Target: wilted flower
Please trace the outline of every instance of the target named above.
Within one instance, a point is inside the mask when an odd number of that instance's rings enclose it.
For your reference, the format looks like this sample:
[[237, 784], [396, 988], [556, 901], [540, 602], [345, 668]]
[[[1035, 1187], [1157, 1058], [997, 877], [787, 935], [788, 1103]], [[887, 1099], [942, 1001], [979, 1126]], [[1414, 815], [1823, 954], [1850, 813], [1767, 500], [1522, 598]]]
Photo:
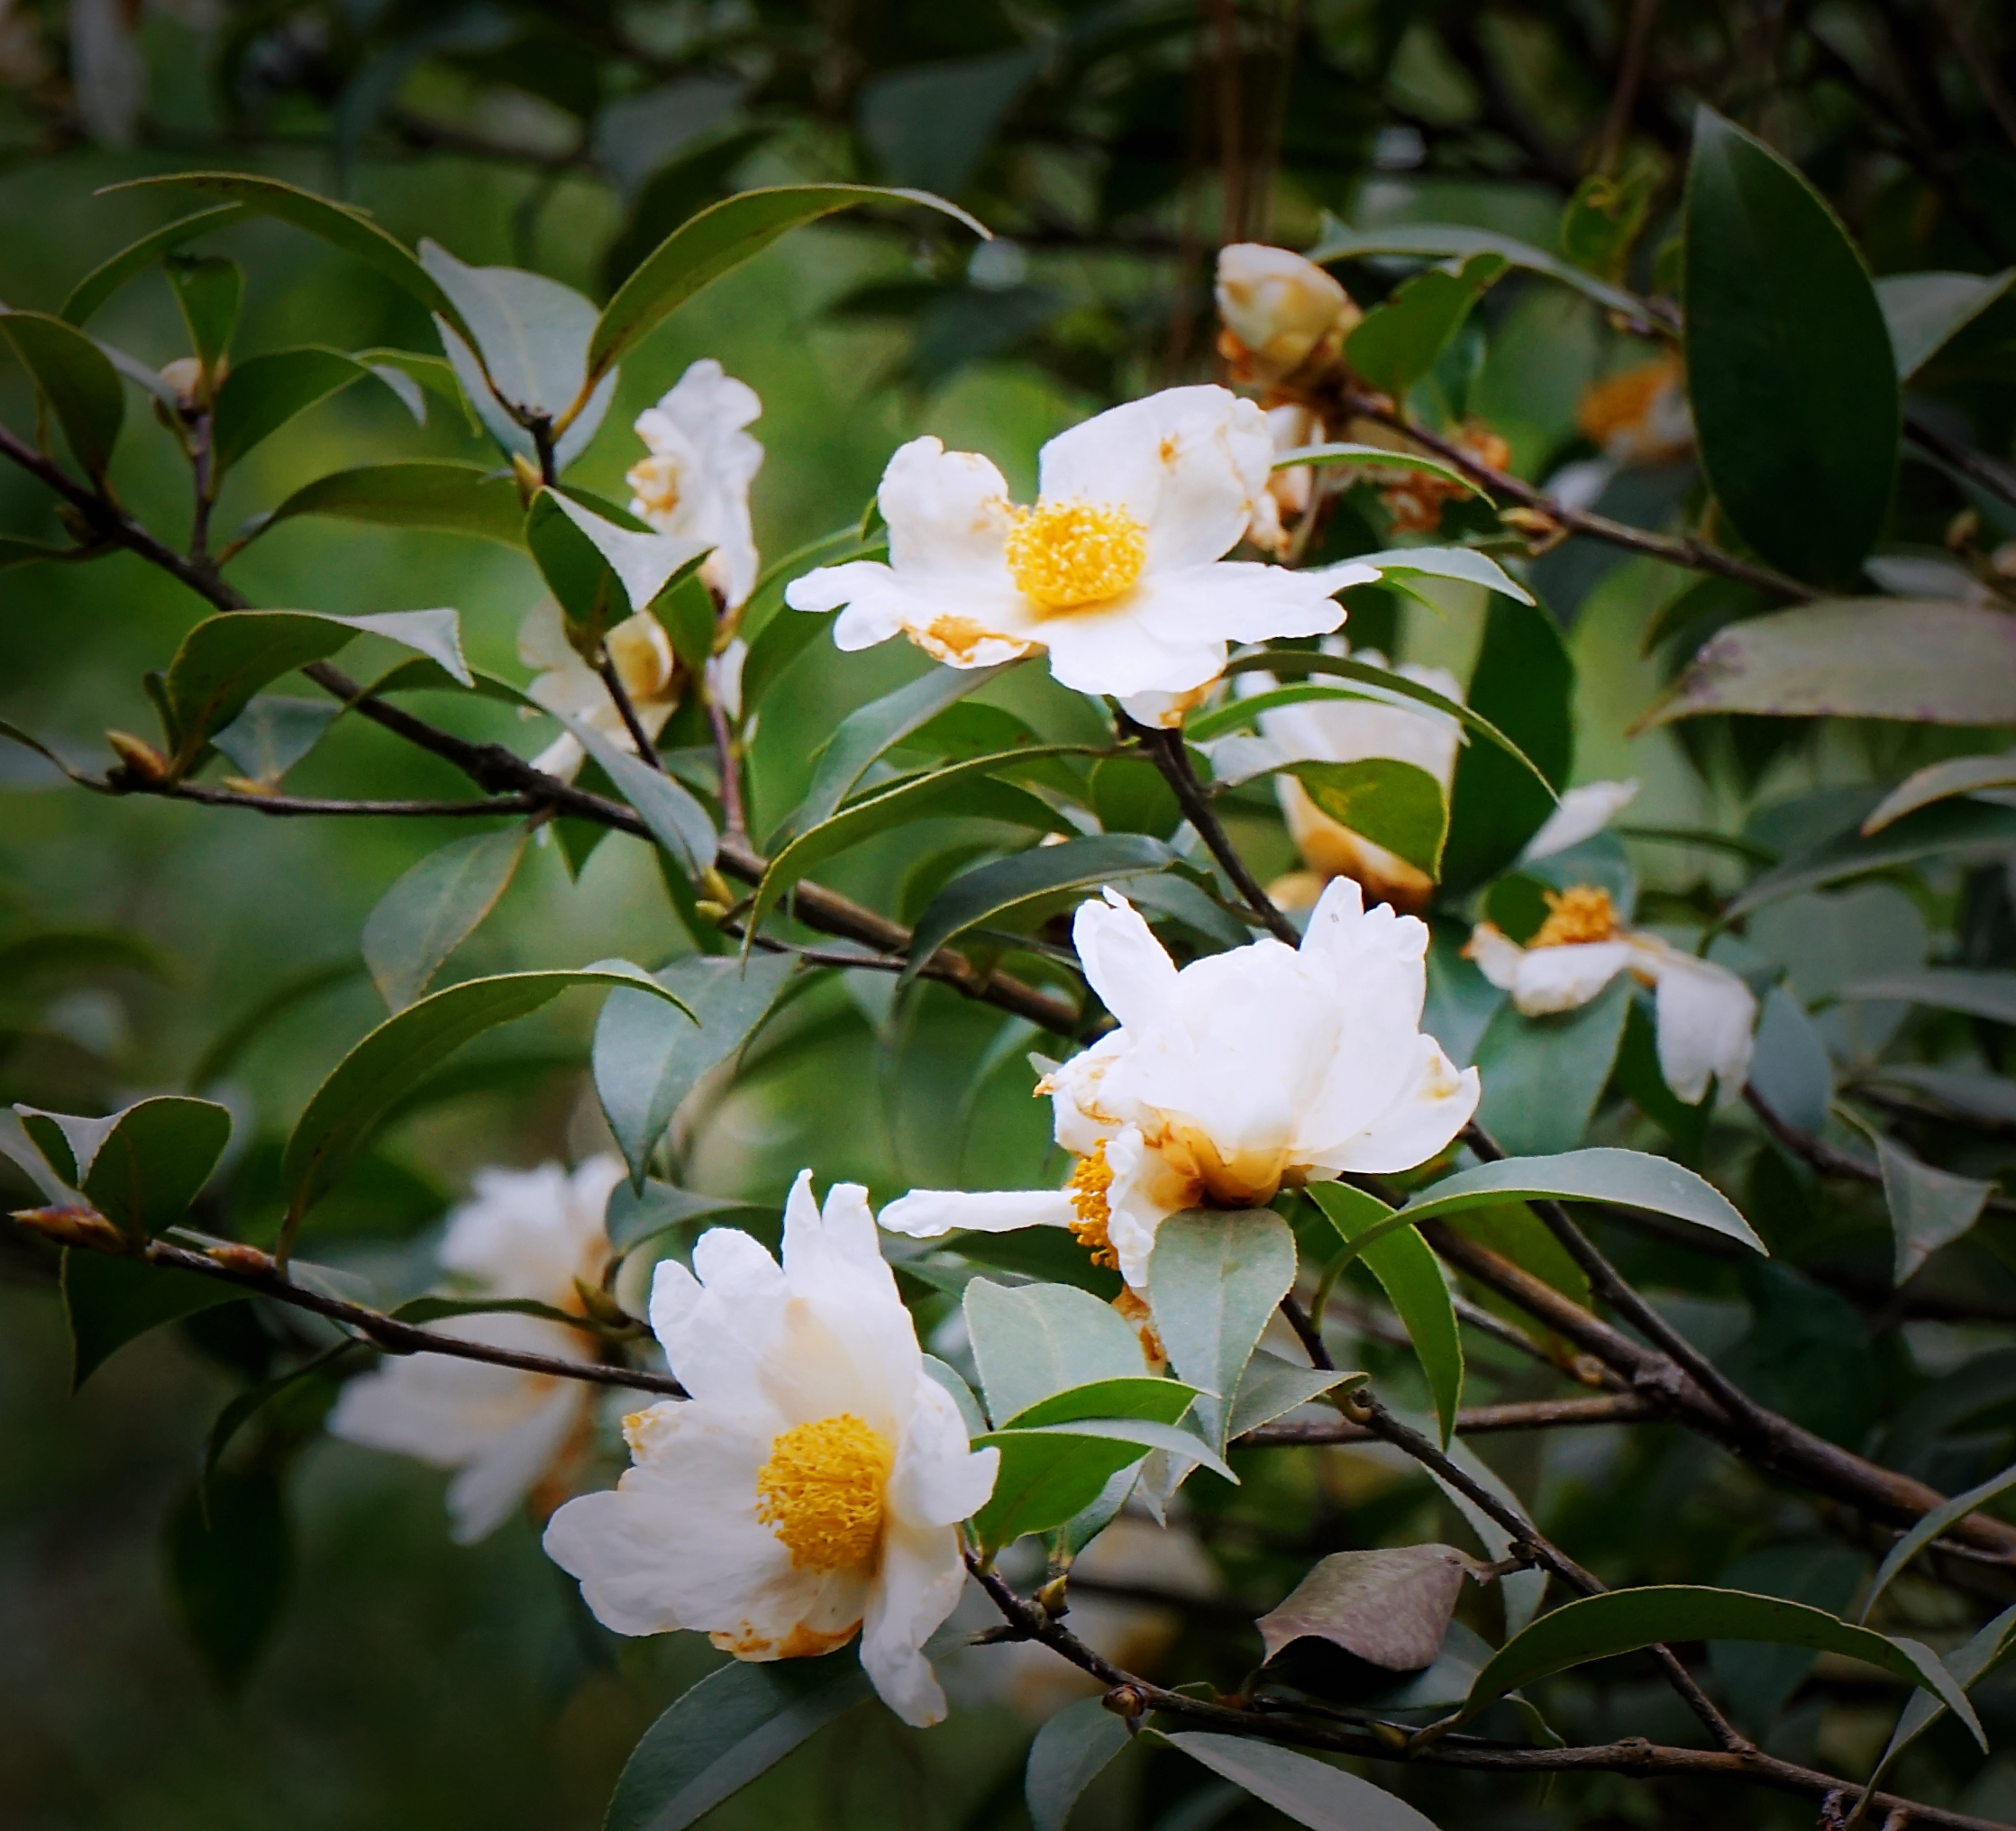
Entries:
[[822, 1654], [862, 1633], [861, 1662], [882, 1699], [907, 1721], [922, 1726], [943, 1718], [945, 1700], [921, 1648], [956, 1604], [964, 1577], [957, 1526], [983, 1506], [992, 1490], [999, 1452], [972, 1452], [955, 1401], [928, 1373], [859, 1185], [835, 1185], [820, 1214], [806, 1171], [786, 1205], [782, 1269], [750, 1235], [727, 1228], [710, 1229], [694, 1247], [692, 1273], [672, 1260], [657, 1267], [651, 1324], [691, 1400], [661, 1402], [624, 1420], [634, 1462], [616, 1489], [575, 1499], [554, 1516], [543, 1541], [550, 1556], [581, 1581], [585, 1600], [606, 1626], [629, 1635], [695, 1628], [740, 1659], [762, 1661]]
[[1594, 998], [1620, 972], [1628, 970], [1656, 989], [1657, 1051], [1662, 1075], [1676, 1097], [1691, 1106], [1703, 1098], [1712, 1075], [1727, 1091], [1744, 1086], [1752, 1057], [1758, 1004], [1747, 984], [1729, 970], [1683, 952], [1654, 934], [1625, 928], [1607, 890], [1585, 884], [1546, 894], [1549, 912], [1538, 931], [1522, 947], [1489, 922], [1478, 924], [1464, 951], [1492, 984], [1510, 992], [1516, 1009], [1534, 1016], [1575, 1009]]
[[[548, 600], [526, 614], [520, 625], [516, 651], [523, 664], [541, 670], [525, 691], [537, 706], [589, 726], [626, 751], [636, 746], [602, 679], [583, 661], [568, 639], [564, 617], [558, 606]], [[604, 637], [604, 649], [646, 734], [654, 740], [680, 701], [684, 676], [665, 630], [653, 614], [641, 610], [616, 624]], [[534, 768], [570, 780], [583, 760], [582, 747], [570, 733], [564, 733], [533, 761]]]
[[[364, 1446], [399, 1453], [460, 1471], [447, 1491], [454, 1540], [468, 1544], [487, 1535], [563, 1461], [586, 1426], [592, 1388], [578, 1380], [421, 1353], [388, 1361], [346, 1384], [328, 1425], [333, 1434]], [[604, 1156], [587, 1160], [570, 1176], [552, 1163], [529, 1172], [486, 1171], [476, 1175], [476, 1198], [453, 1214], [439, 1256], [443, 1268], [469, 1280], [475, 1296], [533, 1300], [578, 1314], [582, 1308], [575, 1280], [596, 1287], [608, 1258], [603, 1210], [623, 1171], [616, 1159]], [[570, 1325], [540, 1316], [506, 1313], [446, 1318], [426, 1325], [435, 1334], [583, 1362], [598, 1358], [591, 1337]]]
[[1414, 1168], [1446, 1147], [1473, 1113], [1480, 1093], [1476, 1070], [1458, 1071], [1419, 1025], [1425, 997], [1426, 925], [1384, 906], [1364, 909], [1356, 884], [1339, 879], [1317, 904], [1300, 950], [1269, 938], [1177, 969], [1140, 916], [1116, 892], [1080, 906], [1073, 938], [1086, 977], [1121, 1026], [1052, 1073], [1037, 1089], [1053, 1098], [1055, 1141], [1078, 1159], [1065, 1190], [983, 1193], [914, 1191], [882, 1210], [881, 1225], [911, 1236], [1063, 1225], [1136, 1289], [1145, 1288], [1156, 1229], [1167, 1216], [1198, 1206], [1245, 1209], [1267, 1204], [1280, 1189], [1355, 1171], [1387, 1174]]
[[1336, 362], [1345, 338], [1363, 316], [1341, 285], [1323, 269], [1288, 250], [1255, 243], [1234, 243], [1219, 249], [1214, 293], [1224, 327], [1218, 344], [1237, 378], [1268, 387], [1298, 373], [1312, 378]]
[[[1254, 546], [1283, 557], [1291, 544], [1293, 524], [1307, 513], [1315, 496], [1316, 470], [1307, 464], [1271, 470], [1265, 489], [1255, 496], [1245, 538]], [[1291, 403], [1267, 409], [1266, 424], [1275, 459], [1321, 442], [1325, 433], [1320, 418], [1309, 407]]]
[[[1307, 701], [1263, 712], [1257, 720], [1261, 733], [1285, 760], [1347, 762], [1386, 758], [1413, 764], [1433, 777], [1447, 799], [1460, 748], [1460, 731], [1452, 719], [1428, 707], [1368, 699]], [[1341, 877], [1357, 881], [1374, 898], [1407, 910], [1423, 906], [1432, 892], [1435, 881], [1417, 867], [1345, 825], [1318, 807], [1299, 779], [1284, 772], [1274, 779], [1285, 822], [1308, 870], [1273, 888], [1270, 894], [1294, 907], [1312, 904], [1327, 880]], [[1400, 676], [1460, 703], [1464, 689], [1446, 670], [1404, 663], [1395, 670]], [[1355, 659], [1383, 669], [1389, 663], [1376, 651], [1358, 651]]]
[[[1431, 533], [1438, 530], [1446, 504], [1471, 494], [1467, 486], [1426, 472], [1399, 472], [1379, 490], [1379, 498], [1391, 517], [1391, 531], [1396, 533]], [[1505, 471], [1511, 459], [1508, 442], [1488, 428], [1472, 422], [1451, 434], [1451, 442], [1472, 460], [1493, 470]]]
[[1352, 579], [1315, 579], [1273, 566], [1221, 560], [1241, 539], [1267, 486], [1273, 449], [1261, 409], [1220, 387], [1206, 386], [1171, 389], [1101, 414], [1051, 441], [1041, 452], [1039, 501], [1031, 508], [1012, 506], [999, 470], [981, 455], [947, 452], [935, 437], [903, 445], [887, 466], [878, 497], [889, 536], [890, 562], [858, 561], [815, 570], [789, 585], [786, 602], [802, 612], [846, 607], [834, 626], [836, 646], [852, 651], [903, 633], [939, 660], [962, 669], [990, 666], [1047, 649], [1054, 676], [1081, 692], [1142, 702], [1142, 715], [1169, 724], [1223, 670], [1227, 643], [1330, 632], [1345, 616], [1329, 595]]
[[1683, 365], [1670, 355], [1647, 361], [1611, 376], [1590, 387], [1580, 401], [1576, 415], [1577, 428], [1615, 464], [1648, 466], [1674, 462], [1693, 450], [1694, 432]]
[[634, 495], [629, 508], [661, 534], [706, 542], [714, 549], [701, 567], [701, 576], [728, 609], [736, 608], [748, 597], [760, 569], [749, 507], [749, 489], [764, 457], [762, 445], [743, 429], [762, 414], [761, 399], [748, 385], [725, 374], [718, 361], [710, 358], [691, 363], [678, 383], [634, 423], [650, 454], [631, 468], [625, 478]]

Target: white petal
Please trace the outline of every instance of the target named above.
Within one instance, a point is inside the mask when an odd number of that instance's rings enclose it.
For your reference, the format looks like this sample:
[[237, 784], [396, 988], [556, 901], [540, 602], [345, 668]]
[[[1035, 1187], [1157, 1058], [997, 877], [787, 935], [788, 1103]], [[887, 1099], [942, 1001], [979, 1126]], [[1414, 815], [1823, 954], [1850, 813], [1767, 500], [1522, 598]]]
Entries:
[[1418, 1038], [1412, 1073], [1402, 1071], [1400, 1096], [1365, 1129], [1320, 1155], [1323, 1168], [1369, 1174], [1392, 1174], [1415, 1168], [1444, 1151], [1473, 1116], [1481, 1098], [1481, 1078], [1475, 1067], [1458, 1072], [1433, 1039], [1425, 1035]]
[[1513, 1003], [1526, 1016], [1549, 1015], [1579, 1007], [1595, 997], [1632, 959], [1630, 944], [1620, 941], [1575, 943], [1524, 950], [1511, 989]]
[[1302, 574], [1280, 566], [1245, 561], [1220, 561], [1146, 572], [1127, 604], [1149, 633], [1170, 642], [1211, 641], [1257, 642], [1278, 637], [1324, 634], [1338, 629], [1346, 613], [1327, 591]]
[[1650, 969], [1656, 980], [1657, 1049], [1662, 1074], [1676, 1096], [1691, 1106], [1704, 1098], [1711, 1075], [1727, 1093], [1739, 1090], [1747, 1080], [1752, 1057], [1757, 1003], [1746, 982], [1726, 969], [1661, 943], [1656, 951], [1640, 946], [1638, 963]]
[[1178, 976], [1174, 963], [1138, 913], [1118, 893], [1108, 890], [1103, 899], [1081, 903], [1073, 922], [1073, 944], [1091, 988], [1123, 1026], [1140, 1032], [1153, 1027], [1163, 1015], [1175, 993]]
[[718, 1398], [725, 1403], [750, 1393], [764, 1350], [778, 1327], [789, 1292], [783, 1272], [757, 1241], [737, 1229], [714, 1228], [702, 1234], [694, 1250], [692, 1273], [671, 1260], [661, 1261], [654, 1272], [649, 1320], [675, 1374], [697, 1398]]
[[1510, 990], [1517, 984], [1526, 950], [1489, 922], [1478, 924], [1464, 951], [1466, 957], [1474, 962], [1489, 982], [1501, 990]]
[[882, 1208], [879, 1224], [888, 1231], [914, 1238], [935, 1238], [957, 1231], [999, 1233], [1035, 1226], [1066, 1226], [1076, 1215], [1069, 1197], [1058, 1191], [993, 1191], [979, 1192], [914, 1190]]
[[1138, 1129], [1130, 1125], [1107, 1142], [1107, 1163], [1112, 1174], [1106, 1194], [1108, 1205], [1108, 1237], [1125, 1282], [1137, 1289], [1145, 1289], [1154, 1241], [1163, 1219], [1192, 1205], [1201, 1193], [1193, 1180], [1172, 1167], [1160, 1152], [1146, 1144]]
[[998, 1470], [999, 1450], [990, 1447], [975, 1453], [970, 1447], [965, 1426], [950, 1394], [928, 1375], [920, 1374], [914, 1397], [915, 1407], [889, 1484], [887, 1504], [892, 1515], [911, 1526], [950, 1526], [975, 1515], [991, 1495]]
[[922, 1728], [942, 1720], [946, 1713], [945, 1698], [921, 1648], [957, 1604], [965, 1576], [955, 1534], [948, 1528], [914, 1528], [891, 1523], [885, 1532], [881, 1565], [864, 1618], [860, 1657], [863, 1667], [882, 1700], [905, 1721]]
[[530, 1171], [485, 1170], [476, 1174], [474, 1198], [452, 1212], [440, 1253], [443, 1267], [478, 1281], [487, 1294], [529, 1298], [559, 1305], [573, 1298], [575, 1279], [597, 1279], [608, 1254], [603, 1216], [608, 1194], [621, 1176], [621, 1166], [613, 1157], [589, 1159], [572, 1177], [552, 1162]]
[[855, 561], [810, 572], [787, 587], [786, 602], [794, 609], [820, 612], [845, 605], [833, 629], [835, 644], [844, 652], [857, 651], [902, 633], [949, 665], [971, 668], [990, 666], [1032, 652], [1037, 642], [1029, 606], [1002, 574], [975, 574], [957, 579], [915, 570], [902, 574], [877, 561]]
[[1136, 613], [1137, 592], [1108, 607], [1081, 610], [1044, 618], [1035, 632], [1049, 650], [1051, 673], [1062, 685], [1088, 695], [1128, 699], [1150, 693], [1187, 694], [1209, 683], [1222, 672], [1227, 654], [1223, 638], [1165, 638], [1150, 630]]
[[448, 1489], [447, 1503], [452, 1521], [452, 1536], [455, 1544], [474, 1544], [497, 1528], [558, 1461], [586, 1412], [588, 1389], [567, 1382], [554, 1382], [558, 1387], [542, 1407], [488, 1445], [466, 1464]]
[[1567, 850], [1602, 830], [1638, 794], [1639, 783], [1633, 780], [1597, 782], [1569, 789], [1520, 854], [1520, 863], [1528, 862]]
[[1010, 519], [1006, 481], [990, 460], [974, 452], [947, 452], [939, 440], [927, 436], [910, 441], [891, 456], [878, 491], [878, 503], [889, 531], [891, 566], [899, 571], [937, 576], [1006, 575], [1004, 543]]

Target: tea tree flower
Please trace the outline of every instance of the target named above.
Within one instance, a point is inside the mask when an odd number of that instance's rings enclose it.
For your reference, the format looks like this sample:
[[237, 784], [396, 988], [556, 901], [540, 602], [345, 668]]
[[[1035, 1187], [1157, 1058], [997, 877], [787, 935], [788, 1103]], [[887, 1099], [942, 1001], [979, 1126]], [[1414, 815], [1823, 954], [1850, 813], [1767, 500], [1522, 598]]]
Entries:
[[741, 606], [753, 587], [760, 568], [749, 506], [749, 488], [764, 459], [763, 446], [744, 429], [762, 414], [761, 399], [748, 385], [725, 374], [718, 361], [710, 358], [695, 361], [655, 405], [641, 414], [634, 425], [648, 451], [625, 476], [633, 493], [629, 508], [661, 534], [707, 542], [714, 550], [701, 565], [701, 576], [728, 610]]
[[1172, 388], [1098, 415], [1050, 442], [1041, 452], [1039, 500], [1030, 508], [1011, 505], [1001, 473], [982, 455], [948, 451], [933, 437], [901, 446], [886, 468], [878, 499], [889, 533], [889, 563], [862, 560], [815, 570], [790, 584], [786, 602], [803, 612], [844, 607], [833, 630], [837, 647], [853, 651], [902, 633], [944, 663], [978, 669], [1046, 650], [1055, 678], [1080, 692], [1142, 701], [1144, 715], [1169, 724], [1223, 670], [1227, 642], [1330, 632], [1345, 616], [1329, 595], [1357, 578], [1315, 579], [1273, 566], [1222, 560], [1244, 535], [1268, 483], [1273, 447], [1262, 410], [1218, 387]]
[[1341, 878], [1323, 894], [1299, 950], [1268, 938], [1178, 970], [1139, 915], [1116, 892], [1080, 907], [1073, 936], [1088, 979], [1121, 1026], [1055, 1070], [1038, 1088], [1053, 1100], [1055, 1141], [1078, 1160], [1065, 1190], [975, 1194], [916, 1190], [882, 1210], [882, 1226], [915, 1237], [1042, 1225], [1065, 1226], [1103, 1262], [1116, 1263], [1131, 1288], [1145, 1288], [1156, 1229], [1169, 1215], [1200, 1205], [1236, 1209], [1264, 1206], [1280, 1189], [1355, 1171], [1388, 1174], [1416, 1167], [1446, 1147], [1472, 1116], [1480, 1095], [1477, 1070], [1457, 1071], [1433, 1039], [1420, 1033], [1428, 928], [1383, 906], [1365, 909], [1356, 885]]
[[[424, 1353], [389, 1360], [346, 1384], [328, 1426], [333, 1434], [363, 1446], [396, 1452], [459, 1471], [447, 1496], [455, 1541], [469, 1544], [489, 1534], [568, 1457], [587, 1427], [591, 1387], [576, 1380]], [[594, 1287], [608, 1258], [603, 1209], [623, 1170], [615, 1158], [597, 1156], [569, 1175], [554, 1164], [529, 1172], [487, 1171], [477, 1174], [475, 1198], [453, 1214], [439, 1256], [444, 1269], [469, 1280], [474, 1295], [534, 1300], [579, 1314], [582, 1306], [575, 1280]], [[570, 1325], [540, 1316], [505, 1313], [447, 1318], [427, 1326], [436, 1334], [584, 1362], [597, 1358], [591, 1337]]]
[[1510, 992], [1515, 1007], [1528, 1016], [1575, 1009], [1594, 998], [1621, 971], [1628, 970], [1655, 989], [1658, 1057], [1663, 1076], [1674, 1094], [1688, 1105], [1700, 1103], [1713, 1076], [1725, 1090], [1739, 1089], [1747, 1079], [1758, 1007], [1755, 996], [1738, 974], [1684, 952], [1654, 934], [1626, 929], [1605, 889], [1585, 883], [1546, 897], [1550, 912], [1539, 930], [1521, 947], [1488, 921], [1478, 925], [1464, 950], [1492, 984]]
[[861, 1662], [882, 1699], [910, 1724], [941, 1720], [946, 1702], [921, 1648], [957, 1603], [964, 1573], [956, 1526], [984, 1505], [995, 1481], [998, 1451], [972, 1452], [955, 1402], [926, 1371], [912, 1325], [884, 1261], [862, 1188], [835, 1185], [821, 1214], [804, 1172], [786, 1205], [782, 1268], [747, 1234], [714, 1228], [696, 1244], [692, 1271], [670, 1260], [656, 1269], [651, 1324], [691, 1400], [657, 1404], [624, 1420], [634, 1462], [615, 1489], [578, 1498], [556, 1513], [544, 1536], [548, 1554], [581, 1582], [585, 1599], [603, 1625], [626, 1635], [696, 1629], [740, 1659], [762, 1661], [821, 1654], [862, 1634]]
[[1344, 339], [1363, 316], [1341, 285], [1323, 269], [1288, 250], [1255, 243], [1236, 243], [1219, 249], [1214, 292], [1223, 324], [1219, 346], [1237, 378], [1267, 387], [1295, 377], [1311, 380], [1337, 363]]
[[1578, 403], [1576, 426], [1613, 464], [1647, 466], [1674, 462], [1692, 451], [1695, 438], [1683, 369], [1678, 360], [1668, 355], [1627, 369], [1592, 386]]
[[[570, 644], [561, 608], [550, 600], [530, 611], [521, 622], [516, 647], [522, 663], [540, 670], [525, 690], [538, 706], [588, 725], [625, 750], [634, 750], [634, 742], [605, 683]], [[642, 610], [613, 626], [603, 639], [605, 651], [646, 734], [654, 740], [680, 703], [684, 685], [682, 671], [665, 630], [652, 613]], [[534, 760], [534, 768], [570, 780], [584, 760], [582, 747], [571, 734], [564, 733]]]

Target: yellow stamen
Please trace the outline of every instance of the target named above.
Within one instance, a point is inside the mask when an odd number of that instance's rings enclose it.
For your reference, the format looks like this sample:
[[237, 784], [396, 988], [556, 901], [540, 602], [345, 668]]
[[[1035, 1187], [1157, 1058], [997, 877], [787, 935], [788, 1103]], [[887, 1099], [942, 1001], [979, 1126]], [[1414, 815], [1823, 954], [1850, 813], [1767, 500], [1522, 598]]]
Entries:
[[670, 516], [677, 508], [680, 499], [681, 466], [676, 458], [661, 453], [644, 457], [625, 474], [625, 480], [634, 496], [642, 505], [644, 516]]
[[1117, 1269], [1118, 1262], [1107, 1230], [1110, 1214], [1107, 1193], [1113, 1177], [1107, 1161], [1103, 1141], [1079, 1160], [1066, 1186], [1078, 1218], [1067, 1225], [1078, 1243], [1088, 1250], [1095, 1264]]
[[791, 1553], [793, 1567], [826, 1573], [865, 1562], [874, 1551], [881, 1526], [886, 1487], [895, 1453], [888, 1441], [857, 1417], [846, 1413], [792, 1427], [774, 1439], [771, 1455], [757, 1474], [757, 1517]]
[[1614, 906], [1607, 891], [1592, 885], [1578, 885], [1558, 893], [1544, 892], [1550, 913], [1527, 946], [1534, 948], [1607, 942], [1616, 938], [1622, 929]]
[[1102, 604], [1122, 596], [1136, 585], [1145, 566], [1145, 528], [1122, 508], [1073, 500], [1015, 510], [1006, 545], [1007, 564], [1012, 578], [1022, 594], [1044, 609], [1062, 610]]

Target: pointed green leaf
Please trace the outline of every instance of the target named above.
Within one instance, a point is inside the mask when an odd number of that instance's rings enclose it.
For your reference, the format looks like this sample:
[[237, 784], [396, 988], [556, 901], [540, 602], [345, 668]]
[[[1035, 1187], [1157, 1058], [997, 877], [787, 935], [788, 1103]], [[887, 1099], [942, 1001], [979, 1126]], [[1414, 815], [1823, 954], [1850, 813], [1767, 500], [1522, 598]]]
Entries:
[[1389, 758], [1365, 758], [1349, 763], [1301, 759], [1287, 764], [1283, 772], [1294, 775], [1319, 810], [1356, 834], [1391, 852], [1433, 879], [1439, 876], [1450, 815], [1437, 779], [1417, 765]]
[[1318, 1831], [1437, 1831], [1431, 1821], [1402, 1800], [1346, 1771], [1274, 1744], [1244, 1736], [1188, 1731], [1165, 1735], [1170, 1744], [1299, 1824]]
[[230, 1111], [214, 1102], [182, 1096], [156, 1096], [98, 1119], [49, 1113], [21, 1105], [14, 1107], [55, 1172], [127, 1234], [137, 1237], [160, 1233], [179, 1221], [209, 1178], [231, 1136]]
[[217, 392], [213, 422], [213, 453], [217, 472], [228, 470], [259, 443], [312, 406], [360, 379], [382, 379], [372, 368], [339, 351], [312, 346], [260, 353], [233, 367]]
[[162, 256], [172, 253], [192, 241], [242, 221], [256, 213], [245, 205], [233, 203], [207, 209], [148, 233], [105, 260], [73, 287], [59, 314], [68, 323], [81, 327], [104, 304], [134, 278], [155, 268]]
[[512, 475], [470, 465], [432, 460], [400, 460], [333, 473], [296, 489], [256, 526], [255, 536], [282, 522], [305, 515], [474, 535], [515, 548], [524, 546], [525, 511]]
[[1127, 1720], [1105, 1708], [1103, 1697], [1084, 1698], [1053, 1715], [1044, 1723], [1030, 1745], [1025, 1774], [1025, 1797], [1035, 1831], [1063, 1831], [1072, 1808], [1081, 1795], [1131, 1739]]
[[413, 1003], [451, 952], [486, 918], [511, 880], [525, 847], [527, 830], [521, 824], [454, 840], [422, 859], [397, 879], [370, 912], [362, 933], [362, 951], [375, 984], [389, 1008], [396, 1012]]
[[1190, 1210], [1167, 1218], [1157, 1228], [1149, 1266], [1149, 1295], [1156, 1331], [1177, 1375], [1201, 1389], [1196, 1408], [1199, 1424], [1214, 1446], [1223, 1450], [1231, 1419], [1232, 1398], [1261, 1335], [1293, 1284], [1297, 1267], [1293, 1234], [1278, 1214], [1265, 1208], [1245, 1211]]
[[1887, 1137], [1878, 1136], [1876, 1144], [1884, 1193], [1893, 1225], [1894, 1242], [1893, 1277], [1898, 1285], [1903, 1283], [1934, 1252], [1967, 1233], [1975, 1225], [1989, 1198], [1994, 1193], [1996, 1184], [1957, 1174], [1926, 1164]]
[[193, 351], [206, 370], [213, 370], [228, 353], [237, 323], [245, 277], [236, 262], [215, 257], [197, 257], [169, 253], [162, 263], [189, 334]]
[[46, 314], [0, 309], [0, 336], [5, 336], [57, 419], [77, 462], [95, 483], [105, 476], [123, 424], [125, 399], [117, 372], [108, 356], [89, 338], [62, 319]]
[[1875, 281], [1875, 290], [1889, 333], [1898, 380], [1908, 381], [1957, 334], [1990, 307], [2007, 296], [2016, 278], [2016, 268], [1989, 277], [1957, 272], [1934, 271], [1888, 275]]
[[1455, 272], [1439, 267], [1428, 269], [1402, 283], [1389, 299], [1369, 311], [1346, 339], [1346, 355], [1353, 369], [1376, 387], [1399, 396], [1430, 370], [1440, 354], [1456, 334], [1475, 302], [1509, 265], [1501, 252], [1484, 251], [1465, 256]]
[[65, 1309], [72, 1344], [72, 1393], [122, 1346], [155, 1328], [190, 1314], [244, 1298], [240, 1287], [195, 1272], [153, 1266], [136, 1259], [69, 1248], [63, 1253], [61, 1279]]
[[1098, 1381], [1141, 1377], [1146, 1369], [1138, 1335], [1108, 1306], [1088, 1293], [1067, 1286], [1037, 1284], [1011, 1289], [978, 1277], [966, 1284], [962, 1306], [990, 1416], [1004, 1421], [1057, 1394]]

